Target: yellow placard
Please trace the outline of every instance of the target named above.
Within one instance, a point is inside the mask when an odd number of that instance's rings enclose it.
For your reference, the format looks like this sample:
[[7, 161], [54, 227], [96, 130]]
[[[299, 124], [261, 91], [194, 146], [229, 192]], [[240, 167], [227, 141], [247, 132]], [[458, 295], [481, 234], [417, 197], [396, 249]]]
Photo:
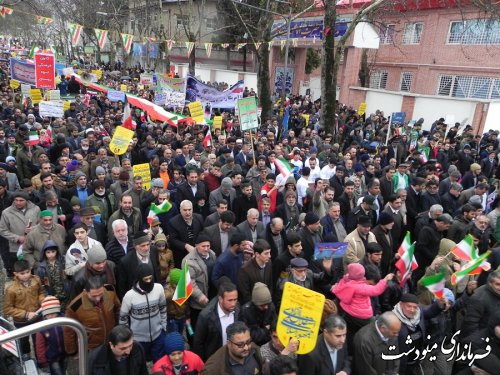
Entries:
[[358, 110], [358, 114], [362, 116], [363, 115], [365, 114], [366, 109], [367, 105], [366, 102], [361, 102], [363, 103], [360, 103]]
[[202, 116], [198, 116], [192, 117], [192, 120], [197, 124], [204, 124], [205, 122], [205, 118], [202, 114]]
[[134, 177], [139, 176], [143, 177], [142, 178], [143, 184], [143, 188], [147, 190], [151, 189], [150, 188], [151, 180], [151, 176], [149, 163], [144, 163], [142, 164], [134, 165], [133, 168], [133, 173]]
[[295, 339], [299, 341], [299, 346], [296, 354], [306, 354], [310, 352], [315, 348], [324, 306], [325, 296], [321, 294], [295, 284], [286, 281], [284, 288], [280, 310], [277, 323], [277, 333], [280, 341], [284, 346], [288, 345], [290, 339]]
[[30, 96], [33, 104], [37, 104], [41, 102], [42, 100], [42, 93], [40, 89], [31, 89], [30, 92]]
[[144, 90], [144, 85], [140, 84], [137, 85], [138, 90]]
[[195, 102], [189, 103], [187, 106], [190, 112], [190, 116], [194, 119], [196, 117], [200, 117], [200, 116], [204, 117], [204, 113], [203, 108], [201, 102], [197, 101]]
[[221, 129], [222, 127], [222, 116], [214, 116], [213, 121], [213, 126], [214, 130], [217, 129]]
[[101, 70], [91, 70], [91, 73], [95, 74], [97, 76], [98, 80], [101, 80], [103, 73], [103, 71]]
[[63, 103], [63, 107], [64, 111], [68, 110], [70, 107], [70, 103], [72, 102], [68, 101], [64, 101]]
[[301, 118], [302, 116], [305, 120], [305, 125], [308, 126], [309, 122], [310, 115], [306, 114], [301, 114]]
[[16, 89], [20, 87], [20, 82], [16, 80], [11, 79], [9, 85], [12, 89]]
[[120, 91], [125, 92], [129, 91], [128, 90], [128, 88], [126, 84], [121, 84], [120, 87]]
[[111, 141], [109, 145], [109, 150], [116, 155], [120, 155], [124, 154], [127, 150], [135, 132], [122, 126], [117, 126], [114, 133]]

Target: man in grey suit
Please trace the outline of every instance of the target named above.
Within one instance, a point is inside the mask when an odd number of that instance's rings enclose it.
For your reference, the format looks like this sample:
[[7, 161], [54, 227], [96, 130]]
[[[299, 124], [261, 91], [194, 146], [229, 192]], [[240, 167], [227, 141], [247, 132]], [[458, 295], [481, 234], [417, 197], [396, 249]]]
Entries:
[[235, 221], [235, 214], [231, 211], [226, 211], [221, 213], [219, 222], [215, 224], [205, 228], [202, 233], [206, 235], [210, 238], [211, 250], [213, 250], [218, 257], [222, 252], [226, 251], [230, 243], [231, 237], [238, 231], [233, 225]]
[[241, 233], [245, 236], [246, 240], [250, 241], [254, 243], [258, 239], [265, 239], [265, 229], [263, 224], [259, 220], [259, 211], [253, 208], [248, 211], [247, 216], [247, 220], [241, 223], [236, 227], [240, 233]]
[[215, 212], [217, 207], [217, 202], [224, 199], [228, 202], [228, 209], [231, 210], [232, 208], [232, 203], [236, 197], [236, 192], [233, 186], [231, 178], [225, 177], [222, 181], [220, 187], [210, 192], [209, 199], [210, 212]]

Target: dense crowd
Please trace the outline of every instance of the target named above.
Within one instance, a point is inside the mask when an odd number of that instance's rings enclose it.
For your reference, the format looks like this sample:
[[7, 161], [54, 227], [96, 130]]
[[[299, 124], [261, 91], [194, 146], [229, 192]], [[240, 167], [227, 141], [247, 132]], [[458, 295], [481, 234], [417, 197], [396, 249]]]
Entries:
[[[153, 121], [138, 110], [133, 111], [136, 132], [126, 152], [118, 157], [108, 148], [115, 128], [123, 122], [123, 102], [111, 102], [104, 94], [90, 92], [73, 78], [60, 81], [60, 87], [76, 97], [62, 118], [42, 118], [37, 107], [22, 99], [21, 92], [10, 87], [7, 67], [3, 65], [0, 88], [0, 253], [8, 282], [4, 282], [3, 315], [12, 319], [16, 328], [61, 315], [79, 320], [87, 331], [90, 353], [89, 374], [147, 374], [146, 361], [152, 361], [154, 374], [374, 374], [495, 374], [500, 361], [500, 247], [500, 211], [498, 153], [498, 131], [479, 133], [472, 127], [437, 120], [422, 130], [424, 119], [395, 128], [381, 111], [360, 116], [355, 109], [341, 105], [331, 134], [320, 126], [321, 103], [304, 95], [290, 98], [254, 131], [242, 130], [233, 112], [214, 109], [212, 115], [223, 115], [222, 129], [213, 130], [211, 142], [204, 142], [208, 128], [185, 121], [175, 126]], [[315, 349], [307, 355], [296, 354], [301, 342], [294, 337], [282, 344], [277, 335], [277, 318], [286, 281], [318, 292], [326, 296], [321, 329]], [[56, 327], [22, 339], [21, 348], [24, 360], [34, 352], [39, 367], [50, 374], [64, 374], [69, 359], [78, 355], [76, 335], [71, 329]], [[450, 277], [466, 263], [450, 251], [469, 234], [480, 255], [491, 249], [490, 269], [452, 284]], [[395, 267], [399, 249], [408, 231], [414, 244], [417, 267], [409, 277]], [[347, 242], [345, 256], [319, 260], [314, 255], [316, 243]], [[438, 299], [420, 283], [421, 278], [441, 272], [447, 276], [443, 298]], [[186, 264], [192, 281], [193, 293], [183, 305], [176, 304], [176, 290]], [[152, 179], [147, 190], [142, 177], [134, 174], [133, 165], [148, 163]], [[155, 92], [140, 88], [131, 76], [129, 91], [152, 100]], [[104, 83], [115, 88], [124, 81], [105, 73]], [[149, 216], [151, 204], [164, 208], [167, 200], [171, 209]], [[284, 159], [293, 169], [287, 175], [281, 166]], [[29, 142], [35, 131], [40, 142]]]

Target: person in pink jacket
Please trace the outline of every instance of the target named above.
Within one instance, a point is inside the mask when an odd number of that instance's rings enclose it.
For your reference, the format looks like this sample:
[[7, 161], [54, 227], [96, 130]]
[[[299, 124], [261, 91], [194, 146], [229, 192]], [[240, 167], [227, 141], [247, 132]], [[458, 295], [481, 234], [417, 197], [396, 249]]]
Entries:
[[339, 314], [343, 316], [347, 324], [347, 336], [348, 347], [357, 331], [372, 320], [374, 314], [371, 302], [371, 297], [379, 296], [386, 290], [387, 282], [395, 276], [392, 273], [387, 275], [377, 283], [373, 285], [368, 284], [365, 278], [365, 270], [364, 266], [358, 263], [352, 263], [347, 266], [347, 273], [339, 282], [332, 287], [332, 293], [338, 298], [340, 307]]

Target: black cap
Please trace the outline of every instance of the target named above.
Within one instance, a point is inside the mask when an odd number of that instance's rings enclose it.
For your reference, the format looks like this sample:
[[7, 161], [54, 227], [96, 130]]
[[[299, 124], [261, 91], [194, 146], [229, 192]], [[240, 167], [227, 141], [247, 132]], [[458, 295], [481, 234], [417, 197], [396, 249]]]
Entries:
[[361, 216], [359, 216], [358, 219], [357, 224], [360, 225], [364, 227], [371, 226], [372, 224], [370, 217], [363, 215]]
[[414, 303], [419, 304], [418, 299], [416, 295], [410, 293], [406, 293], [402, 295], [400, 302], [409, 303]]

